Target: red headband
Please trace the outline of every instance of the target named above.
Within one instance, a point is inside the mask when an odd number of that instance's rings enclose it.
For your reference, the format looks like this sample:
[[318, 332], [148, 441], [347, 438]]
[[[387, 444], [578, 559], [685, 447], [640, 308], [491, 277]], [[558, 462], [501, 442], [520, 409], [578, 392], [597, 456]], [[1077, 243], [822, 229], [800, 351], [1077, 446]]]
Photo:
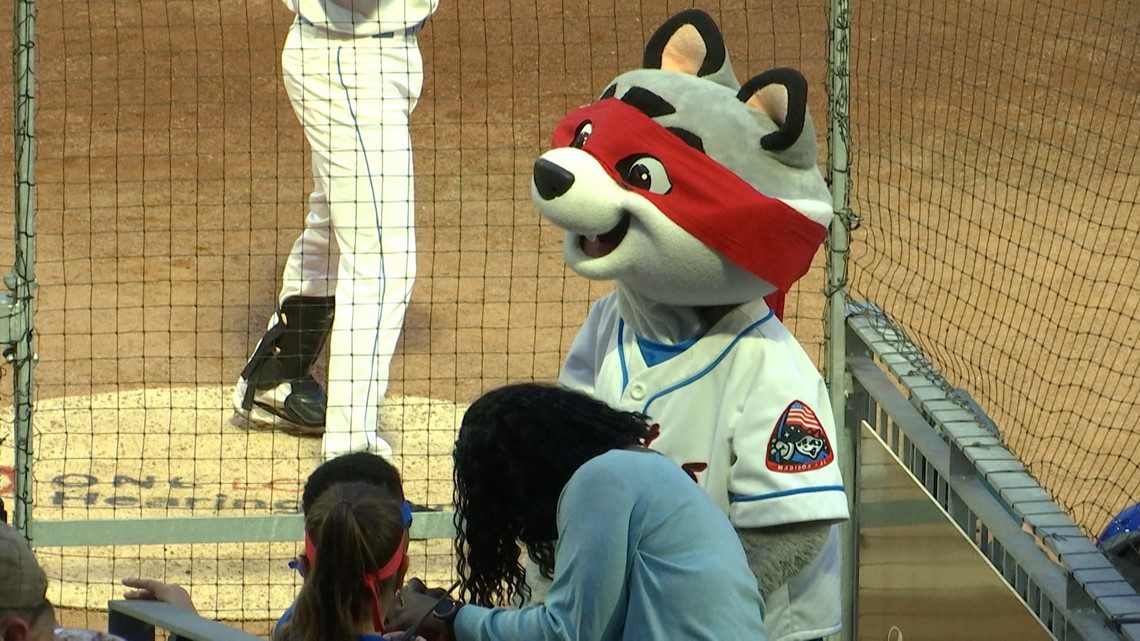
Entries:
[[[372, 599], [372, 613], [374, 628], [377, 632], [383, 632], [383, 619], [380, 601], [378, 594], [378, 587], [379, 583], [395, 575], [398, 571], [404, 559], [409, 537], [409, 531], [405, 529], [400, 542], [392, 556], [381, 568], [365, 576], [364, 581], [365, 586], [369, 588]], [[316, 565], [316, 547], [306, 529], [304, 540], [306, 556], [308, 560], [310, 568]]]
[[673, 189], [664, 195], [632, 188], [650, 201], [676, 224], [735, 264], [784, 291], [807, 272], [814, 255], [826, 236], [826, 228], [780, 200], [766, 196], [730, 170], [688, 144], [634, 107], [611, 97], [580, 108], [567, 115], [555, 129], [552, 147], [569, 147], [582, 123], [588, 121], [593, 125], [592, 133], [582, 149], [594, 157], [610, 176], [622, 184], [627, 184], [616, 167], [620, 161], [638, 153], [655, 156], [667, 168]]

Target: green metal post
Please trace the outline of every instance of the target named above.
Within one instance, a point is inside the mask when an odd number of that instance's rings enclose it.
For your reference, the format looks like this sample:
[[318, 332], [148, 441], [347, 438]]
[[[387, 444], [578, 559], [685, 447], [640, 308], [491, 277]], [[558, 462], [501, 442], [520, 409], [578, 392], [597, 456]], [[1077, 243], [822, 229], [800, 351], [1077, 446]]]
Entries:
[[829, 157], [828, 176], [831, 187], [835, 219], [830, 227], [827, 246], [827, 321], [825, 327], [826, 362], [825, 372], [840, 440], [840, 462], [852, 517], [842, 528], [842, 590], [844, 627], [840, 637], [845, 640], [855, 639], [857, 630], [858, 547], [857, 542], [858, 524], [856, 506], [859, 429], [846, 420], [846, 396], [849, 390], [846, 369], [846, 313], [849, 234], [853, 218], [849, 206], [849, 36], [849, 5], [847, 0], [831, 0], [830, 12], [829, 93]]
[[15, 259], [12, 272], [4, 279], [10, 293], [0, 297], [0, 316], [7, 317], [4, 357], [13, 365], [15, 457], [15, 487], [14, 524], [29, 536], [31, 523], [33, 446], [32, 441], [32, 369], [34, 358], [32, 339], [32, 302], [35, 285], [35, 238], [34, 227], [35, 193], [34, 165], [35, 159], [34, 97], [35, 53], [35, 0], [15, 0], [14, 72], [15, 212]]

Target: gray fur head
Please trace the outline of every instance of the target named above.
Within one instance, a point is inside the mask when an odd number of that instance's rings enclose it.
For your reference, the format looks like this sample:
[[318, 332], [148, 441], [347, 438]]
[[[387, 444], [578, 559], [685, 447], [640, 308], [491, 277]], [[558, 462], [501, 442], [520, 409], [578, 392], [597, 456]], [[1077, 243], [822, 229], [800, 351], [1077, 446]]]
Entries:
[[[604, 90], [600, 98], [615, 98], [633, 107], [770, 198], [779, 199], [825, 230], [831, 218], [830, 195], [816, 165], [816, 140], [806, 101], [807, 84], [799, 73], [790, 69], [769, 70], [739, 85], [718, 27], [706, 13], [692, 8], [673, 16], [656, 31], [645, 48], [644, 68], [621, 74]], [[536, 162], [532, 195], [541, 214], [566, 231], [564, 253], [568, 266], [589, 279], [619, 281], [624, 290], [658, 303], [693, 306], [737, 304], [769, 295], [777, 288], [721, 254], [678, 226], [630, 183], [614, 180], [589, 152], [589, 142], [549, 150]], [[782, 238], [753, 238], [759, 252]], [[630, 148], [631, 155], [645, 150]]]
[[[763, 194], [774, 198], [789, 199], [813, 198], [828, 201], [830, 195], [816, 164], [817, 152], [815, 131], [806, 106], [806, 82], [798, 72], [790, 69], [775, 69], [755, 77], [741, 89], [680, 72], [640, 69], [619, 75], [603, 93], [635, 104], [645, 92], [650, 92], [672, 107], [674, 112], [653, 117], [660, 124], [674, 131], [690, 133], [708, 156], [731, 170]], [[756, 90], [752, 90], [761, 82], [771, 82]], [[802, 119], [798, 125], [790, 121], [796, 118]]]

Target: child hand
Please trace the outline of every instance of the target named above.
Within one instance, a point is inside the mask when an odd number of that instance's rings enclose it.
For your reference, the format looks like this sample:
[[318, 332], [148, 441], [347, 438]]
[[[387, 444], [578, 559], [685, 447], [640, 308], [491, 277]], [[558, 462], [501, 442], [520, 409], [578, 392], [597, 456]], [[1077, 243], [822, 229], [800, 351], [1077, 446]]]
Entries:
[[122, 580], [123, 585], [137, 589], [124, 593], [125, 599], [145, 600], [152, 600], [164, 602], [192, 612], [198, 613], [188, 592], [180, 585], [164, 583], [156, 580], [139, 578], [126, 578]]

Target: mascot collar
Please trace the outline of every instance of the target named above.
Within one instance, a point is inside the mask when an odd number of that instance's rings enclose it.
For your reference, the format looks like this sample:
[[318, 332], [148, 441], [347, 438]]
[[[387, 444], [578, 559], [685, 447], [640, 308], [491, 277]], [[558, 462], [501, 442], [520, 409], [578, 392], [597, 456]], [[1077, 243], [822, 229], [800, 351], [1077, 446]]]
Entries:
[[[764, 195], [740, 177], [647, 116], [636, 108], [616, 98], [608, 98], [572, 111], [556, 127], [552, 141], [553, 147], [567, 147], [576, 142], [584, 124], [589, 123], [592, 129], [580, 148], [591, 155], [613, 179], [646, 198], [678, 226], [740, 267], [784, 291], [807, 272], [816, 251], [826, 236], [826, 228], [811, 220], [783, 201]], [[631, 181], [630, 172], [644, 156], [658, 161], [667, 173], [669, 188], [648, 190]]]

